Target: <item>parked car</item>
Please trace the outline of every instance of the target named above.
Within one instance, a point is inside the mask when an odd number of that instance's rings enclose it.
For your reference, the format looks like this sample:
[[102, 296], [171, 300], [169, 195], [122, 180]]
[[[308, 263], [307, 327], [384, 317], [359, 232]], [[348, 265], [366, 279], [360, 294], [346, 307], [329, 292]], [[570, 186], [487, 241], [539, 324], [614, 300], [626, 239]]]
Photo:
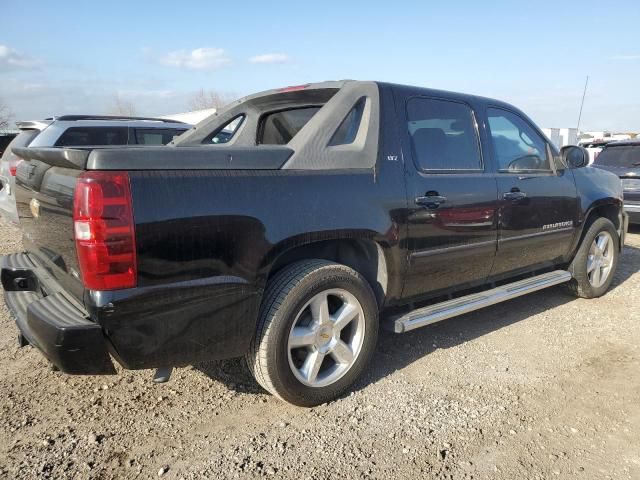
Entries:
[[594, 166], [613, 173], [621, 178], [624, 191], [624, 208], [628, 215], [630, 223], [640, 224], [640, 140], [627, 140], [608, 143], [601, 152], [595, 161]]
[[593, 164], [595, 160], [606, 145], [611, 142], [610, 140], [606, 141], [602, 140], [587, 142], [581, 142], [579, 145], [585, 148], [589, 154], [589, 164]]
[[15, 125], [19, 128], [19, 133], [12, 139], [0, 158], [0, 217], [6, 221], [16, 224], [18, 223], [18, 216], [13, 193], [17, 165], [20, 160], [11, 150], [15, 147], [27, 147], [35, 137], [45, 128], [49, 125], [50, 121], [38, 121], [36, 122], [19, 122]]
[[0, 160], [0, 216], [13, 223], [18, 223], [18, 215], [12, 193], [17, 164], [20, 160], [11, 150], [12, 148], [33, 147], [77, 147], [127, 145], [139, 144], [150, 145], [165, 145], [192, 126], [172, 120], [138, 117], [123, 117], [80, 115], [65, 115], [41, 121], [16, 123], [21, 132], [12, 142]]
[[129, 369], [157, 368], [156, 380], [168, 380], [171, 368], [209, 360], [244, 356], [258, 383], [279, 398], [301, 406], [314, 406], [338, 397], [358, 378], [374, 356], [379, 324], [400, 333], [557, 284], [567, 284], [575, 295], [587, 298], [603, 296], [612, 282], [627, 226], [620, 179], [604, 170], [582, 168], [588, 161], [586, 150], [572, 145], [558, 152], [524, 113], [507, 103], [463, 94], [375, 82], [341, 81], [289, 87], [253, 95], [234, 103], [164, 147], [92, 149], [14, 148], [25, 161], [18, 166], [16, 191], [26, 251], [4, 257], [1, 276], [6, 302], [18, 323], [20, 344], [32, 343], [61, 371], [76, 374], [114, 374], [113, 359]]
[[142, 144], [147, 145], [165, 145], [191, 127], [191, 125], [173, 120], [156, 118], [83, 115], [63, 115], [55, 118], [43, 132], [31, 143], [29, 147], [78, 147], [97, 146], [130, 145]]

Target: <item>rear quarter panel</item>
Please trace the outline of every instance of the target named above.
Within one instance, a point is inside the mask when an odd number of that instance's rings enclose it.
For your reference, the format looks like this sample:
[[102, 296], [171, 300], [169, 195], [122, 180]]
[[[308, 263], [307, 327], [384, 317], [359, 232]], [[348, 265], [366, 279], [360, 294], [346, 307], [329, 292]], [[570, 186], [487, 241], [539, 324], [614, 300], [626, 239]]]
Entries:
[[92, 314], [103, 326], [112, 343], [114, 355], [128, 368], [139, 368], [191, 364], [199, 361], [238, 356], [246, 352], [254, 333], [263, 290], [272, 266], [278, 257], [294, 247], [322, 240], [353, 238], [368, 238], [378, 243], [385, 253], [391, 297], [401, 294], [404, 263], [405, 221], [406, 203], [402, 162], [394, 161], [375, 169], [322, 171], [270, 170], [142, 171], [130, 172], [137, 245], [138, 288], [114, 292], [90, 292], [86, 301]]
[[293, 247], [320, 240], [347, 238], [369, 238], [388, 247], [397, 246], [400, 238], [399, 225], [403, 222], [393, 216], [401, 214], [405, 204], [402, 173], [391, 184], [372, 170], [350, 170], [322, 172], [280, 170], [276, 171], [190, 171], [131, 172], [138, 255], [138, 279], [141, 287], [219, 276], [237, 277], [258, 289], [263, 287], [271, 265], [278, 255]]

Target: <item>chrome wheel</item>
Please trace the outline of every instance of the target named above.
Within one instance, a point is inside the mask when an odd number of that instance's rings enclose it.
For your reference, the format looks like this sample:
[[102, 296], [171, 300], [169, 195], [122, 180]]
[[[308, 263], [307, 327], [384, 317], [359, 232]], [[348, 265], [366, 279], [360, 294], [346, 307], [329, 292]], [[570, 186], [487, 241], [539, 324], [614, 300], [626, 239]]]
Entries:
[[334, 383], [347, 373], [356, 361], [362, 349], [365, 332], [365, 322], [363, 308], [355, 296], [343, 289], [330, 289], [315, 295], [299, 312], [291, 328], [287, 345], [289, 365], [296, 378], [305, 385], [313, 387], [322, 387]]
[[615, 253], [613, 240], [610, 234], [606, 231], [601, 231], [595, 238], [590, 248], [589, 254], [587, 258], [587, 274], [589, 282], [593, 287], [597, 288], [603, 285], [607, 280], [611, 272]]

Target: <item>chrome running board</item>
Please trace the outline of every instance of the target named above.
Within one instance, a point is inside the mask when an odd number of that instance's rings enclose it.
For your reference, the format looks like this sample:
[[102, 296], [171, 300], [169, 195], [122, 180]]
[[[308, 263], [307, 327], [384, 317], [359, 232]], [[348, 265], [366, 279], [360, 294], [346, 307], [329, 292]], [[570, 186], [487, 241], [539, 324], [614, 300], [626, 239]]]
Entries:
[[486, 291], [472, 294], [414, 310], [403, 315], [390, 318], [395, 333], [402, 333], [492, 305], [571, 280], [572, 276], [568, 271], [558, 270], [508, 284]]

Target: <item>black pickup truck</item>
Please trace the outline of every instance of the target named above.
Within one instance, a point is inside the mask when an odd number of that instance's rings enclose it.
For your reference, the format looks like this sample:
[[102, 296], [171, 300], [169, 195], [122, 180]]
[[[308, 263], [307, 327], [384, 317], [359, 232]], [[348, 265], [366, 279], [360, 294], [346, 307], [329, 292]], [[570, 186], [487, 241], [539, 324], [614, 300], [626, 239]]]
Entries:
[[588, 167], [585, 149], [570, 146], [559, 153], [525, 114], [507, 103], [475, 96], [375, 82], [341, 81], [289, 87], [249, 96], [231, 104], [164, 147], [124, 147], [93, 149], [14, 149], [25, 160], [18, 165], [16, 194], [26, 252], [3, 257], [1, 276], [6, 302], [16, 319], [21, 344], [35, 345], [60, 370], [74, 374], [115, 374], [113, 360], [130, 369], [158, 368], [165, 378], [167, 369], [209, 360], [244, 356], [257, 381], [267, 390], [290, 403], [307, 406], [323, 403], [344, 393], [373, 359], [379, 324], [400, 333], [563, 282], [578, 296], [590, 298], [604, 294], [613, 279], [627, 225], [620, 179], [608, 172]]

